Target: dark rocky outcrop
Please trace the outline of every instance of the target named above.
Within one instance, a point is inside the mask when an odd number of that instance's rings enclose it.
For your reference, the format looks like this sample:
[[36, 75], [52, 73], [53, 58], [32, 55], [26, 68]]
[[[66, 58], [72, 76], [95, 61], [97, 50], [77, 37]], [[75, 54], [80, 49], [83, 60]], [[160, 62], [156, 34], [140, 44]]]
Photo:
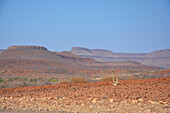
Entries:
[[8, 50], [14, 49], [19, 50], [47, 50], [47, 48], [40, 46], [11, 46], [7, 48], [9, 49]]

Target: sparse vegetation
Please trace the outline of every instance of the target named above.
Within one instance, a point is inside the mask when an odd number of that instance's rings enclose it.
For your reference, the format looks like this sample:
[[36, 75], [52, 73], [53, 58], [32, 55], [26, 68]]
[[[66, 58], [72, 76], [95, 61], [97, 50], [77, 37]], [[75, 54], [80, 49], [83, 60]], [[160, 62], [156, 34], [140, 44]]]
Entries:
[[100, 81], [113, 81], [113, 77], [115, 79], [119, 79], [121, 78], [115, 75], [111, 76], [110, 74], [109, 76], [105, 76], [100, 79]]
[[112, 76], [105, 76], [101, 78], [100, 81], [112, 81]]
[[4, 81], [3, 79], [0, 79], [0, 83]]
[[59, 81], [59, 84], [69, 84], [72, 83], [68, 80], [64, 80], [66, 79]]
[[49, 81], [53, 83], [57, 82], [58, 80], [58, 78], [50, 78]]
[[49, 77], [48, 79], [44, 77], [35, 77], [37, 78], [33, 77], [23, 77], [17, 76], [19, 77], [4, 77], [0, 78], [0, 89], [6, 88], [10, 88], [23, 87], [34, 86], [49, 85], [56, 84], [58, 82], [58, 78], [53, 77]]
[[87, 83], [88, 82], [85, 78], [76, 76], [74, 77], [69, 78], [71, 79], [64, 79], [59, 82], [60, 84], [64, 84], [75, 83]]
[[[79, 71], [81, 71], [81, 74], [86, 74], [84, 75], [76, 75], [71, 77], [66, 74], [60, 74], [56, 76], [43, 76], [45, 75], [39, 76], [0, 76], [0, 89], [5, 88], [25, 87], [30, 86], [38, 86], [45, 85], [60, 84], [79, 83], [93, 82], [100, 81], [113, 81], [112, 75], [113, 77], [114, 75], [114, 79], [117, 79], [121, 81], [124, 80], [130, 80], [143, 79], [154, 78], [158, 78], [169, 77], [170, 75], [170, 70], [166, 70], [150, 71], [137, 70], [127, 69], [107, 69], [109, 70], [104, 69], [100, 70], [100, 69], [95, 70], [91, 69], [86, 70], [86, 68], [84, 71], [79, 69], [77, 73], [79, 73]], [[95, 74], [91, 74], [93, 70]], [[66, 79], [66, 75], [67, 77], [69, 79]], [[100, 72], [95, 72], [98, 71]]]
[[87, 80], [85, 78], [76, 76], [77, 77], [74, 77], [70, 78], [71, 83], [87, 83]]

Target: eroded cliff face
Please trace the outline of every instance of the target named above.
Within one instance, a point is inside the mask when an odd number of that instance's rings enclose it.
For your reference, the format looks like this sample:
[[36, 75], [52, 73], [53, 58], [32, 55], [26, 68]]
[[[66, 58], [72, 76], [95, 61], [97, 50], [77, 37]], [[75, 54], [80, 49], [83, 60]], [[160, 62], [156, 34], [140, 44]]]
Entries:
[[47, 48], [40, 46], [10, 46], [10, 48], [9, 46], [7, 50], [13, 50], [11, 49], [22, 50], [47, 50]]

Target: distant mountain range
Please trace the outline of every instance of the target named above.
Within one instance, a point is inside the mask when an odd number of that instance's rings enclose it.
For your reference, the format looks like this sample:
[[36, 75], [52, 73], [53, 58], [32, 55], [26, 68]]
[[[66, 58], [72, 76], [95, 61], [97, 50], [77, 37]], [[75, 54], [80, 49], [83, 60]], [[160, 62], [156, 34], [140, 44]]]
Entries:
[[[61, 74], [62, 73], [72, 69], [74, 70], [76, 69], [101, 68], [120, 69], [135, 69], [154, 70], [166, 68], [166, 69], [170, 69], [170, 49], [163, 50], [159, 50], [154, 52], [148, 53], [116, 53], [108, 50], [100, 49], [91, 49], [79, 47], [74, 47], [70, 50], [72, 51], [55, 52], [49, 51], [47, 48], [39, 46], [10, 46], [12, 47], [8, 47], [8, 49], [4, 50], [0, 49], [0, 67], [8, 70], [9, 73], [9, 68], [11, 68], [11, 70], [17, 69], [30, 69], [34, 68], [37, 70], [33, 70], [37, 73], [39, 73], [38, 69], [42, 69], [46, 72], [47, 72], [52, 69], [53, 71], [59, 70], [61, 70], [54, 73], [58, 73], [62, 70]], [[15, 73], [19, 74], [20, 70]], [[28, 72], [31, 70], [27, 71]]]
[[80, 47], [73, 47], [70, 52], [73, 54], [78, 55], [83, 57], [92, 58], [96, 60], [96, 61], [105, 62], [111, 62], [128, 61], [136, 61], [144, 65], [147, 65], [161, 67], [166, 69], [170, 69], [170, 49], [159, 50], [149, 53], [116, 53], [109, 50], [101, 49], [91, 49]]
[[5, 49], [0, 49], [0, 53], [2, 53], [4, 50]]

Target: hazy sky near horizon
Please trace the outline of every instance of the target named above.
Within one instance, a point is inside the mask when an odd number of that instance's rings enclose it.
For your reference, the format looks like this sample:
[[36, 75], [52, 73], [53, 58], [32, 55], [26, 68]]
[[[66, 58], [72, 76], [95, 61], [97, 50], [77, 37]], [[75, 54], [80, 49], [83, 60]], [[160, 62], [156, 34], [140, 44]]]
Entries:
[[37, 45], [47, 47], [47, 49], [54, 51], [69, 51], [73, 47], [84, 47], [92, 49], [106, 49], [115, 52], [149, 52], [161, 49], [170, 49], [170, 0], [0, 0], [0, 49], [5, 49], [9, 46], [16, 45]]

